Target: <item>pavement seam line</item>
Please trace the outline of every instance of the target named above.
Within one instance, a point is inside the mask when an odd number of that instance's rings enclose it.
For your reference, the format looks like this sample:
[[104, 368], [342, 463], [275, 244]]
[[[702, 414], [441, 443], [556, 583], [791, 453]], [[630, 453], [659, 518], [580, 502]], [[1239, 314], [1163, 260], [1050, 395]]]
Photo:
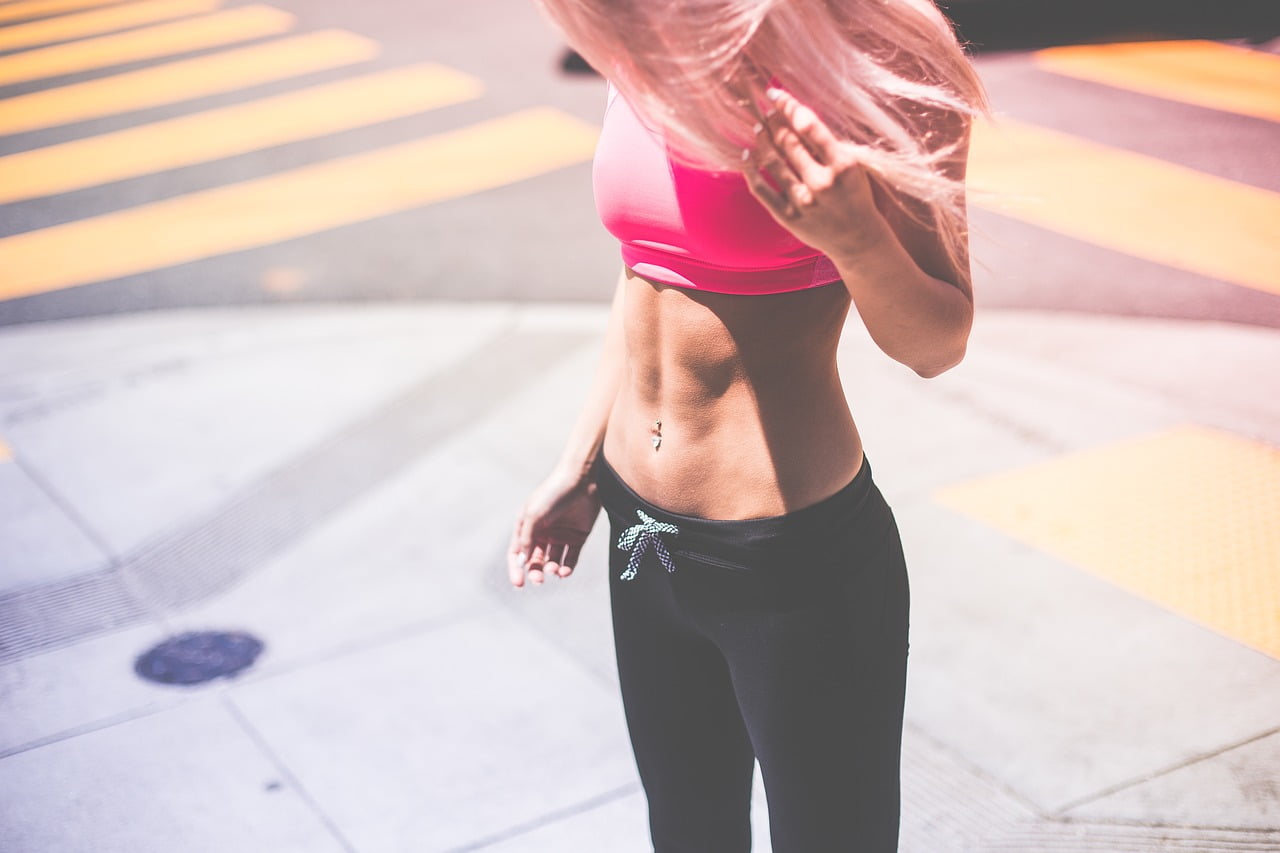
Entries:
[[355, 639], [327, 649], [273, 666], [269, 662], [261, 669], [250, 670], [237, 679], [236, 686], [256, 684], [295, 674], [311, 668], [392, 645], [477, 619], [483, 614], [473, 606], [458, 609], [450, 613], [433, 616], [393, 628], [373, 636]]
[[347, 853], [358, 853], [357, 849], [301, 782], [297, 776], [252, 724], [243, 711], [228, 694], [223, 693], [219, 698], [229, 713], [296, 794]]
[[1056, 820], [1069, 819], [1065, 813], [1085, 805], [1104, 799], [1113, 795], [1205, 761], [1280, 733], [1280, 725], [1233, 743], [1221, 747], [1211, 752], [1199, 754], [1147, 774], [1124, 781], [1058, 806], [1049, 813]]
[[[457, 353], [401, 393], [264, 474], [191, 523], [164, 532], [121, 558], [113, 569], [0, 595], [0, 660], [19, 659], [39, 650], [72, 644], [80, 638], [137, 623], [149, 610], [163, 614], [211, 595], [236, 582], [313, 527], [504, 401], [504, 389], [518, 386], [575, 350], [574, 343], [588, 338], [555, 332], [516, 331], [510, 320], [467, 350]], [[478, 387], [495, 389], [477, 401], [473, 390]], [[104, 624], [101, 603], [113, 602]], [[96, 595], [82, 595], [87, 583]]]
[[155, 703], [115, 714], [68, 728], [13, 747], [0, 749], [0, 760], [74, 738], [89, 734], [119, 725], [165, 712], [184, 700], [175, 695], [171, 700], [161, 703]]
[[1206, 853], [1238, 849], [1242, 853], [1272, 853], [1280, 839], [1280, 834], [1273, 830], [1217, 827], [1213, 828], [1129, 822], [1073, 821], [1052, 820], [1014, 826], [984, 841], [976, 849], [980, 851], [1043, 851], [1060, 850], [1066, 853], [1155, 853], [1173, 849]]
[[[356, 640], [298, 659], [273, 667], [255, 668], [237, 675], [233, 684], [216, 683], [205, 687], [223, 687], [230, 691], [236, 687], [266, 682], [351, 655], [357, 654], [457, 624], [476, 617], [474, 610], [461, 609], [453, 613], [420, 620], [363, 640]], [[0, 749], [0, 759], [125, 723], [169, 710], [174, 704], [185, 700], [175, 695], [172, 700], [158, 706], [154, 704], [137, 707], [52, 733], [6, 749]], [[156, 622], [156, 629], [166, 634], [173, 632], [167, 625]]]
[[964, 770], [967, 775], [979, 780], [984, 784], [1001, 793], [1013, 801], [1029, 816], [1046, 816], [1041, 807], [1001, 780], [976, 765], [956, 749], [933, 735], [920, 725], [907, 720], [904, 727], [911, 731], [912, 735], [928, 742], [930, 748], [933, 752], [944, 754], [951, 762]]
[[1027, 422], [1020, 420], [1008, 411], [1003, 411], [991, 405], [989, 401], [975, 395], [971, 389], [951, 385], [938, 387], [937, 392], [941, 397], [966, 410], [996, 428], [1010, 433], [1029, 444], [1055, 455], [1059, 455], [1069, 451], [1069, 446]]
[[637, 781], [626, 785], [617, 787], [583, 801], [548, 812], [543, 817], [521, 823], [472, 843], [459, 847], [449, 848], [448, 853], [471, 853], [521, 836], [580, 814], [585, 813], [640, 791], [641, 787]]
[[[1097, 364], [1080, 365], [1061, 358], [1055, 360], [1039, 355], [1020, 356], [1020, 369], [1027, 370], [1033, 362], [1037, 373], [1052, 371], [1069, 376], [1076, 380], [1097, 386], [1101, 391], [1107, 391], [1117, 395], [1140, 396], [1169, 408], [1185, 408], [1189, 405], [1186, 389], [1181, 389], [1181, 396], [1171, 385], [1144, 383], [1133, 374], [1108, 374]], [[1204, 406], [1219, 412], [1224, 412], [1235, 420], [1252, 424], [1263, 424], [1269, 422], [1270, 412], [1246, 408], [1236, 401], [1213, 400], [1211, 406]], [[1201, 326], [1226, 321], [1190, 321], [1179, 318], [1141, 318], [1169, 322], [1185, 323], [1191, 326]], [[1000, 365], [1006, 374], [1011, 374], [1008, 365]], [[1204, 421], [1205, 426], [1214, 426], [1216, 422]], [[1005, 311], [1018, 309], [987, 309]], [[1272, 332], [1270, 327], [1258, 327]]]
[[107, 561], [106, 569], [113, 570], [118, 568], [120, 561], [118, 556], [106, 540], [56, 488], [39, 472], [29, 463], [29, 457], [24, 456], [20, 458], [15, 456], [12, 461], [44, 495], [100, 553]]
[[[484, 593], [491, 605], [495, 604], [512, 616], [514, 621], [531, 634], [560, 648], [542, 627], [540, 622], [529, 614], [533, 611], [518, 607], [510, 595], [502, 596], [495, 589], [486, 587]], [[589, 681], [612, 691], [617, 688], [616, 682], [603, 677], [589, 665], [588, 661], [570, 652], [565, 652], [564, 656], [577, 670], [586, 675]], [[501, 584], [509, 586], [506, 573], [506, 546], [499, 548], [499, 556], [489, 562], [496, 570], [486, 574], [490, 577], [496, 577]], [[555, 582], [561, 583], [572, 580], [572, 574], [569, 578], [559, 579]], [[527, 581], [525, 590], [534, 585]]]

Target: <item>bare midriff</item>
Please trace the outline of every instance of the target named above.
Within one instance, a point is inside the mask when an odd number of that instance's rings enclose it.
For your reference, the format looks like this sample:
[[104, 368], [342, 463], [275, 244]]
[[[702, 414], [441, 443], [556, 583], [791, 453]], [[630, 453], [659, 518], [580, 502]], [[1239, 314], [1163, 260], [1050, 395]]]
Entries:
[[[748, 519], [781, 515], [815, 503], [847, 486], [862, 464], [862, 445], [837, 372], [836, 349], [850, 306], [849, 294], [840, 283], [794, 292], [755, 296], [717, 294], [659, 284], [627, 272], [623, 309], [627, 356], [623, 379], [608, 422], [603, 449], [606, 459], [641, 497], [671, 512], [713, 519]], [[655, 424], [661, 420], [660, 445], [654, 449]]]

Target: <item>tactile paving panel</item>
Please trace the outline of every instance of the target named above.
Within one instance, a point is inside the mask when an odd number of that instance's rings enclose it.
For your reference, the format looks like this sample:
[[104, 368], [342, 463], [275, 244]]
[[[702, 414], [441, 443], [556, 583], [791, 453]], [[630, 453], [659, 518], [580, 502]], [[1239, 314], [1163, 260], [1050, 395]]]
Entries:
[[947, 487], [933, 495], [939, 502], [1102, 577], [1234, 639], [1280, 659], [1280, 449], [1220, 431], [1184, 425], [1160, 433], [1076, 453], [1009, 472]]

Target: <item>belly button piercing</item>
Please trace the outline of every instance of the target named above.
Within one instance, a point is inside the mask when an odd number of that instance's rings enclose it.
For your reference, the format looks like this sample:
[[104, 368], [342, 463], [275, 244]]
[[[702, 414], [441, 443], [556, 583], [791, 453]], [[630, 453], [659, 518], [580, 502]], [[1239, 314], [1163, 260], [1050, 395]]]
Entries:
[[653, 430], [653, 434], [651, 438], [651, 442], [654, 450], [657, 451], [660, 447], [662, 440], [661, 430], [662, 424], [661, 420], [656, 420]]

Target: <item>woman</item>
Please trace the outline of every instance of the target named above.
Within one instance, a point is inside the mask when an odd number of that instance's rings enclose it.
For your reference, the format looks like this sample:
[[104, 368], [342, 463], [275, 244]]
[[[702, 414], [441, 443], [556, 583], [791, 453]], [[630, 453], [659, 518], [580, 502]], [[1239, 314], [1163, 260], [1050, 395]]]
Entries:
[[876, 487], [836, 369], [836, 348], [851, 303], [880, 349], [924, 377], [936, 376], [962, 359], [972, 318], [963, 182], [970, 119], [985, 107], [981, 87], [946, 22], [928, 0], [541, 0], [572, 45], [610, 80], [609, 101], [594, 166], [595, 199], [605, 225], [621, 241], [624, 262], [595, 381], [558, 464], [519, 512], [508, 551], [512, 585], [570, 575], [602, 504], [611, 518], [610, 578], [615, 647], [627, 725], [647, 800], [654, 850], [721, 853], [750, 850], [749, 804], [754, 760], [760, 761], [776, 853], [895, 850], [899, 825], [899, 768], [906, 667], [909, 592], [900, 539], [892, 512]]

